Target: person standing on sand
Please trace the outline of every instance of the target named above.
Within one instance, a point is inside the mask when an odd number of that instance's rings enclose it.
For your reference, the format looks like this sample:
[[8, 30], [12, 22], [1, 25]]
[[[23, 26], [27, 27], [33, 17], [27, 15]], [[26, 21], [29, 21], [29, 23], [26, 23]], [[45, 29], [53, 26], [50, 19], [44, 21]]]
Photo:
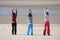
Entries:
[[27, 35], [29, 35], [29, 32], [32, 36], [33, 34], [33, 27], [32, 18], [32, 14], [31, 9], [29, 9], [28, 18], [28, 26]]
[[50, 28], [49, 17], [49, 13], [47, 7], [44, 11], [44, 29], [43, 34], [45, 37], [46, 33], [46, 29], [47, 31], [47, 33], [50, 37]]
[[12, 9], [12, 35], [16, 34], [14, 35], [16, 35], [17, 29], [17, 24], [16, 20], [17, 16], [17, 8], [16, 10]]

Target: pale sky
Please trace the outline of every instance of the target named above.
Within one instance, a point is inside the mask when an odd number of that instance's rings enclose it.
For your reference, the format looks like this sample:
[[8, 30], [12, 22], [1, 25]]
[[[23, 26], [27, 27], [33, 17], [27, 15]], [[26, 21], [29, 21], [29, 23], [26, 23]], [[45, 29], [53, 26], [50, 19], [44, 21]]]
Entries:
[[[12, 8], [13, 7], [0, 7], [0, 14], [11, 14]], [[45, 8], [31, 8], [33, 14], [42, 14], [44, 9]], [[24, 8], [20, 7], [18, 8], [17, 9], [19, 14], [27, 14], [28, 12], [28, 10], [29, 8], [22, 7]], [[48, 9], [50, 14], [60, 14], [60, 8], [57, 8], [55, 9], [50, 8]]]

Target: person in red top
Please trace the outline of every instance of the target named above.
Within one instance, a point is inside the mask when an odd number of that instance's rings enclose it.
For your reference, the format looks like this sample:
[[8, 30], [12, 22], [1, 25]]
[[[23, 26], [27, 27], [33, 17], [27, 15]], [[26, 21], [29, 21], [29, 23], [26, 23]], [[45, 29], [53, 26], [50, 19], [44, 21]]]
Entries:
[[17, 16], [17, 8], [14, 12], [14, 9], [12, 9], [12, 35], [16, 34], [14, 35], [16, 35], [17, 29], [16, 28], [17, 24], [16, 20]]

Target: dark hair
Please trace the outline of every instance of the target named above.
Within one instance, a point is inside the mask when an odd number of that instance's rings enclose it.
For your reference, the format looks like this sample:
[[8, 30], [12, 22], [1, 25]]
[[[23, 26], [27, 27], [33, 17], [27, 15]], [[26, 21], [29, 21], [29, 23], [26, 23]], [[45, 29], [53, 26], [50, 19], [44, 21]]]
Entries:
[[14, 13], [13, 14], [16, 18], [16, 14]]
[[31, 17], [32, 17], [32, 14], [29, 13], [28, 16]]
[[49, 15], [48, 11], [47, 13], [46, 11], [46, 15]]

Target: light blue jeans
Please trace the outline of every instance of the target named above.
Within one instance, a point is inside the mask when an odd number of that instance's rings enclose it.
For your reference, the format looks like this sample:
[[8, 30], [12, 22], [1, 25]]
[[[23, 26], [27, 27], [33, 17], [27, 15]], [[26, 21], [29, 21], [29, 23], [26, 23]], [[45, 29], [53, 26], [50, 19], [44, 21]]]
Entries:
[[28, 24], [27, 35], [30, 35], [28, 34], [33, 35], [33, 26], [32, 22], [28, 22]]

